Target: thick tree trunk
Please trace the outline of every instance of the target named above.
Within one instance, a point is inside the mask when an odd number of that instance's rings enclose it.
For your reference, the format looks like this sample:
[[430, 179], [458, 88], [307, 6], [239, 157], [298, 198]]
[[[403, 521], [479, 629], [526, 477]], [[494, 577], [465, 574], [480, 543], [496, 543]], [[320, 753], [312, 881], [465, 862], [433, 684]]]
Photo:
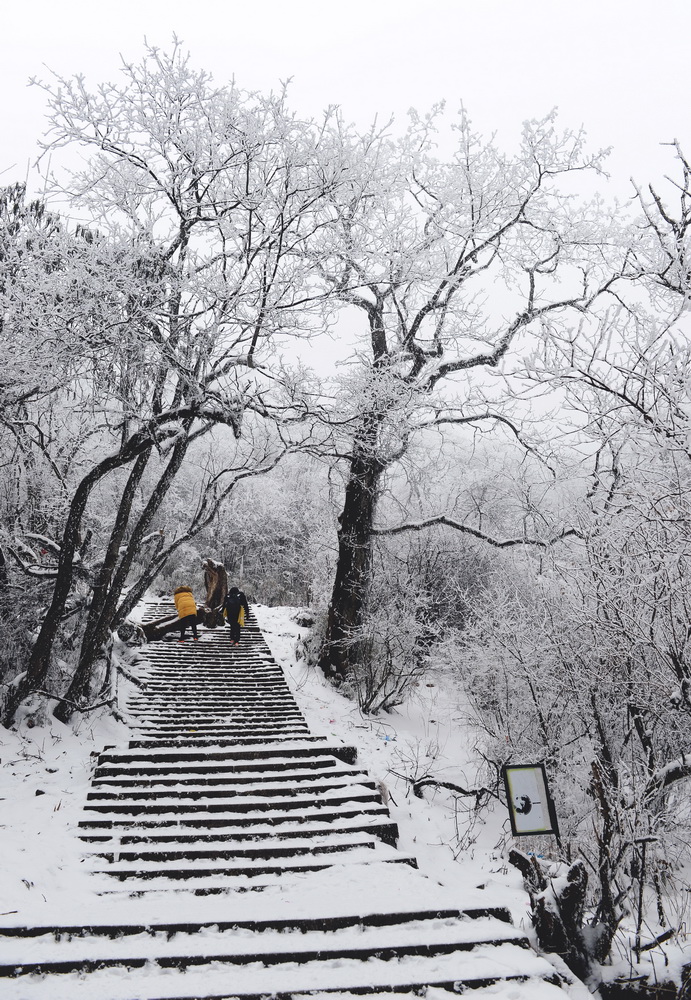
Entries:
[[540, 947], [547, 952], [553, 952], [561, 956], [574, 974], [587, 982], [593, 971], [594, 959], [591, 947], [583, 928], [584, 905], [588, 878], [584, 863], [580, 860], [571, 865], [565, 876], [557, 879], [549, 879], [537, 856], [528, 856], [517, 850], [510, 850], [509, 862], [521, 871], [532, 905], [532, 918]]
[[[73, 711], [69, 703], [82, 704], [88, 700], [93, 668], [113, 628], [118, 627], [118, 604], [134, 559], [139, 552], [143, 538], [149, 530], [153, 517], [157, 513], [181, 466], [189, 446], [189, 439], [186, 435], [175, 445], [171, 458], [152, 493], [132, 532], [125, 552], [120, 555], [122, 541], [128, 525], [133, 499], [151, 453], [151, 447], [140, 455], [127, 483], [112, 533], [102, 573], [94, 593], [89, 621], [81, 647], [78, 665], [65, 697], [66, 701], [59, 703], [53, 714], [62, 721], [67, 721]], [[185, 421], [185, 428], [188, 432], [192, 420]]]
[[355, 442], [338, 536], [339, 543], [337, 569], [328, 614], [326, 634], [319, 658], [319, 665], [326, 675], [345, 677], [357, 656], [357, 651], [352, 642], [353, 631], [361, 626], [370, 584], [372, 559], [373, 529], [382, 473], [384, 468], [377, 455], [377, 444], [380, 419], [375, 415], [369, 414], [364, 417]]
[[228, 591], [228, 579], [226, 569], [222, 564], [208, 558], [204, 564], [204, 578], [206, 590], [205, 606], [208, 610], [206, 623], [208, 628], [215, 628], [224, 624], [221, 607]]
[[149, 642], [154, 641], [162, 636], [178, 627], [177, 623], [178, 619], [177, 615], [172, 616], [168, 615], [143, 624], [140, 626], [145, 638]]
[[99, 466], [88, 474], [81, 482], [72, 500], [62, 540], [52, 600], [44, 618], [25, 673], [9, 692], [4, 706], [3, 724], [11, 724], [17, 708], [24, 698], [33, 690], [44, 686], [50, 663], [51, 654], [71, 587], [73, 575], [73, 562], [79, 541], [79, 533], [84, 512], [91, 491], [97, 482], [106, 472]]
[[60, 721], [67, 722], [73, 711], [68, 702], [79, 704], [88, 688], [93, 666], [105, 639], [102, 624], [112, 579], [116, 569], [136, 493], [147, 465], [152, 450], [149, 446], [137, 459], [131, 471], [121, 498], [108, 546], [94, 585], [89, 612], [81, 645], [78, 665], [65, 697], [68, 701], [58, 702], [54, 714]]
[[150, 438], [138, 433], [117, 453], [108, 457], [92, 469], [81, 481], [72, 499], [62, 539], [52, 599], [43, 621], [24, 675], [14, 684], [5, 701], [2, 720], [3, 724], [8, 725], [13, 721], [17, 708], [24, 698], [34, 690], [43, 687], [48, 673], [53, 648], [72, 584], [74, 568], [74, 559], [79, 545], [81, 524], [89, 497], [96, 484], [110, 472], [129, 463], [150, 446]]
[[228, 591], [228, 579], [226, 570], [223, 564], [216, 562], [208, 557], [204, 564], [204, 579], [206, 590], [205, 605], [211, 609], [217, 608], [223, 603]]

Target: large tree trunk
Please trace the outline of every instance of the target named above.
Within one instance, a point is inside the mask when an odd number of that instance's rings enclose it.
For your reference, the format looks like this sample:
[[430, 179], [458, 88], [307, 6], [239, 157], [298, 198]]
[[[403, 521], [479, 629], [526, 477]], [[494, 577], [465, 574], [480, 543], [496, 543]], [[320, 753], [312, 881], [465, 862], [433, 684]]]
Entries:
[[381, 479], [384, 468], [377, 455], [378, 430], [381, 419], [376, 415], [367, 413], [363, 419], [355, 442], [338, 535], [339, 544], [336, 574], [328, 614], [326, 634], [319, 658], [319, 665], [327, 676], [346, 676], [357, 657], [357, 646], [352, 643], [353, 631], [361, 626], [370, 584], [372, 559], [373, 529]]
[[220, 608], [228, 592], [228, 579], [226, 570], [223, 564], [216, 562], [208, 557], [204, 564], [204, 578], [206, 590], [205, 606], [209, 611], [207, 618], [207, 627], [214, 628], [224, 623]]
[[104, 469], [104, 462], [88, 474], [81, 482], [72, 500], [62, 540], [52, 600], [44, 618], [30, 657], [26, 671], [12, 687], [6, 699], [3, 714], [3, 724], [10, 724], [19, 705], [30, 692], [43, 687], [49, 668], [51, 655], [73, 579], [73, 562], [79, 541], [81, 523], [89, 496], [96, 483], [110, 468]]
[[81, 524], [89, 497], [96, 484], [110, 472], [129, 463], [150, 446], [150, 438], [138, 432], [117, 453], [106, 458], [92, 469], [81, 481], [72, 499], [62, 539], [52, 599], [43, 621], [25, 672], [12, 687], [4, 704], [2, 721], [6, 726], [11, 723], [19, 705], [32, 691], [43, 688], [49, 669], [52, 652], [72, 584], [74, 569], [74, 561], [80, 539]]
[[[116, 517], [104, 558], [98, 573], [94, 586], [77, 668], [65, 697], [68, 701], [78, 704], [88, 685], [91, 675], [93, 664], [103, 643], [101, 624], [110, 586], [120, 555], [120, 551], [129, 521], [132, 505], [152, 451], [151, 447], [139, 455], [131, 471], [121, 498]], [[67, 722], [73, 710], [66, 700], [58, 703], [54, 713], [60, 721]]]
[[586, 981], [590, 980], [595, 962], [592, 945], [592, 934], [588, 937], [583, 926], [585, 899], [588, 877], [584, 862], [578, 861], [570, 866], [565, 876], [553, 879], [548, 876], [544, 867], [535, 855], [528, 856], [514, 849], [509, 852], [509, 862], [521, 871], [524, 878], [525, 887], [530, 896], [532, 908], [532, 919], [540, 946], [544, 951], [557, 953], [576, 976]]
[[[94, 667], [113, 628], [120, 624], [117, 620], [118, 604], [135, 556], [140, 552], [141, 543], [181, 466], [189, 446], [189, 439], [186, 435], [175, 446], [171, 457], [134, 528], [125, 551], [121, 554], [122, 542], [128, 527], [133, 500], [150, 455], [151, 448], [139, 456], [126, 485], [111, 536], [103, 566], [94, 590], [89, 617], [81, 646], [78, 664], [63, 702], [58, 703], [54, 715], [65, 723], [74, 711], [72, 704], [82, 705], [88, 700]], [[189, 419], [185, 424], [187, 432], [191, 423]]]

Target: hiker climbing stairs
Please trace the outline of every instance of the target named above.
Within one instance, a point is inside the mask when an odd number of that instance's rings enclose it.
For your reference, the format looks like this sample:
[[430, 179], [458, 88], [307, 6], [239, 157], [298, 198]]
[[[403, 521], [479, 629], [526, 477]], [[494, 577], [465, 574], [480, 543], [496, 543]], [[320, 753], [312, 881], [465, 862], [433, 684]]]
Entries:
[[[135, 685], [125, 707], [133, 735], [127, 746], [105, 748], [98, 757], [79, 828], [94, 895], [74, 913], [67, 899], [59, 918], [37, 926], [6, 915], [0, 918], [0, 977], [8, 977], [3, 996], [26, 1000], [221, 1000], [237, 998], [375, 995], [450, 995], [472, 989], [480, 996], [499, 981], [511, 981], [515, 1000], [555, 1000], [566, 995], [554, 967], [531, 950], [526, 935], [511, 925], [507, 910], [490, 906], [464, 908], [462, 899], [417, 871], [416, 859], [397, 850], [398, 833], [376, 783], [357, 764], [357, 750], [311, 732], [251, 612], [237, 647], [231, 643], [228, 629], [200, 629], [200, 639], [180, 643], [173, 633], [144, 647], [136, 665]], [[171, 601], [147, 603], [143, 622], [175, 612]]]

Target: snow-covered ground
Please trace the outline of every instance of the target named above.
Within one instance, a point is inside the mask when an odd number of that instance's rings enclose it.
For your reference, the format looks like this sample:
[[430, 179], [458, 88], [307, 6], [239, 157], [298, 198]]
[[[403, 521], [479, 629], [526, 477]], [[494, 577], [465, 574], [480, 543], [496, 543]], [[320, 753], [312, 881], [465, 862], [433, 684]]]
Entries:
[[515, 925], [530, 930], [529, 899], [523, 888], [521, 874], [507, 865], [502, 853], [509, 831], [508, 813], [500, 806], [475, 814], [471, 797], [454, 806], [454, 796], [443, 790], [426, 790], [424, 800], [414, 797], [408, 778], [420, 778], [427, 774], [471, 789], [483, 784], [473, 759], [473, 738], [464, 719], [462, 696], [443, 675], [428, 675], [408, 702], [393, 713], [375, 717], [363, 717], [356, 704], [333, 688], [318, 669], [295, 658], [296, 645], [308, 633], [295, 624], [293, 609], [255, 607], [255, 614], [273, 654], [283, 670], [312, 731], [331, 736], [358, 747], [358, 763], [382, 784], [392, 817], [399, 825], [399, 849], [416, 857], [421, 871], [453, 890], [460, 906], [491, 905], [510, 908]]
[[48, 911], [59, 911], [65, 903], [93, 895], [89, 876], [82, 866], [82, 845], [75, 834], [85, 801], [95, 754], [105, 745], [127, 741], [128, 728], [105, 715], [95, 719], [79, 719], [74, 728], [52, 720], [50, 727], [30, 725], [31, 715], [27, 715], [16, 731], [0, 730], [0, 920], [5, 924], [20, 921], [41, 923]]
[[[378, 780], [400, 832], [399, 850], [417, 857], [420, 869], [452, 907], [507, 906], [517, 927], [530, 934], [529, 901], [519, 873], [504, 861], [509, 831], [507, 811], [498, 803], [476, 815], [470, 798], [459, 803], [447, 791], [426, 790], [424, 800], [413, 796], [409, 779], [429, 775], [470, 788], [483, 783], [475, 771], [472, 731], [465, 721], [461, 694], [442, 673], [426, 678], [407, 705], [384, 717], [363, 717], [355, 704], [329, 685], [320, 671], [295, 655], [307, 633], [294, 622], [295, 609], [254, 607], [257, 619], [313, 733], [358, 746], [358, 764]], [[94, 919], [100, 905], [94, 898], [94, 876], [90, 876], [76, 832], [96, 755], [105, 745], [125, 746], [129, 737], [127, 727], [106, 716], [79, 721], [74, 729], [53, 721], [50, 727], [31, 725], [32, 715], [28, 712], [16, 732], [0, 729], [0, 924], [40, 924]], [[366, 866], [357, 865], [349, 872], [324, 873], [317, 895], [302, 892], [304, 912], [318, 914], [324, 905], [324, 891], [331, 904], [337, 897], [346, 910], [352, 898], [365, 904], [374, 891]], [[296, 898], [289, 878], [280, 889], [241, 896], [241, 919], [260, 919], [268, 906], [274, 909]], [[143, 919], [176, 921], [168, 896], [158, 900], [155, 892], [139, 907]], [[209, 902], [181, 892], [179, 902], [184, 920], [209, 918]], [[526, 997], [517, 984], [506, 983], [479, 992], [503, 1000]], [[115, 899], [109, 905], [109, 920], [125, 917], [126, 902]], [[383, 864], [377, 891], [386, 893], [387, 865]], [[570, 990], [573, 999], [589, 996], [585, 988], [575, 984]], [[400, 900], [401, 908], [411, 903], [409, 898]], [[295, 892], [301, 891], [295, 875]]]

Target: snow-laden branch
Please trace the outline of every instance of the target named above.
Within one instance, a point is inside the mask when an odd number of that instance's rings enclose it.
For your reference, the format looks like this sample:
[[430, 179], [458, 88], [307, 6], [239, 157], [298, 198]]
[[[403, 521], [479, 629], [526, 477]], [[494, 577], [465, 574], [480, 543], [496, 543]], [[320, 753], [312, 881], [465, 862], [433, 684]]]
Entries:
[[58, 569], [57, 565], [43, 565], [25, 561], [17, 551], [12, 547], [8, 545], [7, 549], [23, 573], [28, 576], [45, 579], [55, 579], [58, 574]]
[[571, 537], [583, 538], [581, 534], [577, 529], [566, 529], [549, 539], [540, 539], [523, 536], [519, 538], [497, 539], [445, 515], [441, 515], [431, 518], [390, 527], [372, 529], [374, 535], [393, 535], [411, 531], [421, 531], [434, 526], [440, 525], [449, 527], [462, 533], [468, 534], [496, 548], [506, 548], [524, 545], [532, 545], [547, 548], [559, 541]]
[[691, 751], [687, 751], [678, 758], [659, 768], [648, 780], [644, 793], [644, 798], [648, 799], [675, 782], [691, 776]]
[[25, 532], [24, 534], [26, 538], [39, 543], [45, 550], [53, 553], [54, 555], [59, 556], [60, 550], [60, 544], [47, 536], [41, 534], [30, 532]]
[[436, 415], [429, 421], [419, 425], [417, 429], [422, 429], [432, 427], [438, 427], [445, 424], [462, 425], [470, 425], [489, 420], [494, 421], [507, 427], [513, 434], [521, 446], [548, 468], [553, 477], [557, 477], [555, 471], [532, 445], [526, 442], [519, 428], [509, 419], [501, 414], [485, 411], [487, 412], [470, 415], [457, 415], [451, 412], [447, 414]]

